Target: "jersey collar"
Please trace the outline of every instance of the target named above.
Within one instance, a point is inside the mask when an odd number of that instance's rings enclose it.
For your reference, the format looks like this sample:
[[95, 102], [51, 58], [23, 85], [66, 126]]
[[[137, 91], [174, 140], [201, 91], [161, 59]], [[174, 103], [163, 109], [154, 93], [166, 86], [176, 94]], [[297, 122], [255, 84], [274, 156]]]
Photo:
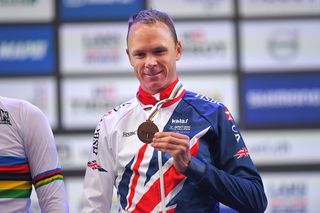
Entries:
[[[163, 100], [169, 98], [170, 95], [172, 91], [176, 85], [179, 81], [179, 79], [176, 79], [175, 81], [170, 84], [167, 88], [163, 90], [158, 94], [152, 95], [148, 93], [141, 88], [141, 86], [140, 85], [136, 96], [141, 103], [145, 105], [155, 105], [158, 101]], [[162, 105], [162, 107], [166, 107], [171, 105], [175, 103], [182, 98], [186, 91], [183, 87], [176, 95], [173, 99], [166, 102]], [[160, 100], [158, 100], [153, 96], [160, 97]]]

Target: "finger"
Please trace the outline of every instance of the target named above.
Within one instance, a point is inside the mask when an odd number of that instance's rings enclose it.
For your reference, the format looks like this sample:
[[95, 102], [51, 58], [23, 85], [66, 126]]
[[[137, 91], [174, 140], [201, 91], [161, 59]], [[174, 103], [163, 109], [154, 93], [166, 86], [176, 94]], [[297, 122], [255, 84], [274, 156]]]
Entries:
[[169, 136], [176, 138], [184, 139], [188, 139], [190, 138], [186, 135], [174, 132], [159, 132], [155, 133], [154, 137], [156, 138], [171, 137]]
[[151, 144], [151, 146], [160, 151], [168, 153], [172, 155], [174, 155], [177, 153], [182, 153], [189, 152], [189, 144], [187, 140], [181, 140], [181, 139], [178, 141], [172, 140], [172, 139], [168, 141], [163, 139], [158, 139], [153, 141]]
[[155, 137], [153, 138], [152, 143], [157, 144], [161, 144], [168, 145], [172, 144], [185, 146], [189, 146], [189, 142], [188, 138], [184, 138], [184, 139], [177, 138], [170, 136], [166, 136], [162, 137], [158, 137], [160, 138]]

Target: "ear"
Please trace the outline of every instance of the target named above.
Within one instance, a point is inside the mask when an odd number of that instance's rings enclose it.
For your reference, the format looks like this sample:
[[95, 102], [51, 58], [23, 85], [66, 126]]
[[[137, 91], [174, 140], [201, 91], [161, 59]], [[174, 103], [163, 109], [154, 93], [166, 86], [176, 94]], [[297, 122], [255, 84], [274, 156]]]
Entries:
[[129, 61], [132, 67], [132, 64], [130, 54], [128, 49], [126, 49], [126, 53], [128, 57]]
[[181, 58], [182, 54], [182, 46], [180, 41], [179, 40], [176, 46], [176, 61], [177, 61]]

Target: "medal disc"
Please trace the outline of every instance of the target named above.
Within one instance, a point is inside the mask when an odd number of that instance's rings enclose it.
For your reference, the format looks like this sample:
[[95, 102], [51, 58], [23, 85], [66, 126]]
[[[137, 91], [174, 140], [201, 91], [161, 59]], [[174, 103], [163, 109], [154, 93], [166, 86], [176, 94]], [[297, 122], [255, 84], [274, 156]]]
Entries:
[[137, 132], [138, 136], [138, 137], [142, 142], [147, 143], [151, 143], [151, 142], [153, 138], [155, 133], [159, 131], [158, 127], [151, 121], [146, 121], [139, 125]]

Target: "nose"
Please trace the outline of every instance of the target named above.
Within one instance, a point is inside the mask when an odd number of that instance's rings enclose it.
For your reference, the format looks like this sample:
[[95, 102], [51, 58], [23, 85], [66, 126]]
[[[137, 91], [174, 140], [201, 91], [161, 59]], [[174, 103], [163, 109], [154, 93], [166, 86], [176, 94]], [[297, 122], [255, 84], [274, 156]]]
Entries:
[[151, 68], [155, 66], [156, 64], [157, 66], [157, 61], [155, 57], [153, 56], [149, 56], [147, 57], [146, 58], [145, 65], [147, 68]]

